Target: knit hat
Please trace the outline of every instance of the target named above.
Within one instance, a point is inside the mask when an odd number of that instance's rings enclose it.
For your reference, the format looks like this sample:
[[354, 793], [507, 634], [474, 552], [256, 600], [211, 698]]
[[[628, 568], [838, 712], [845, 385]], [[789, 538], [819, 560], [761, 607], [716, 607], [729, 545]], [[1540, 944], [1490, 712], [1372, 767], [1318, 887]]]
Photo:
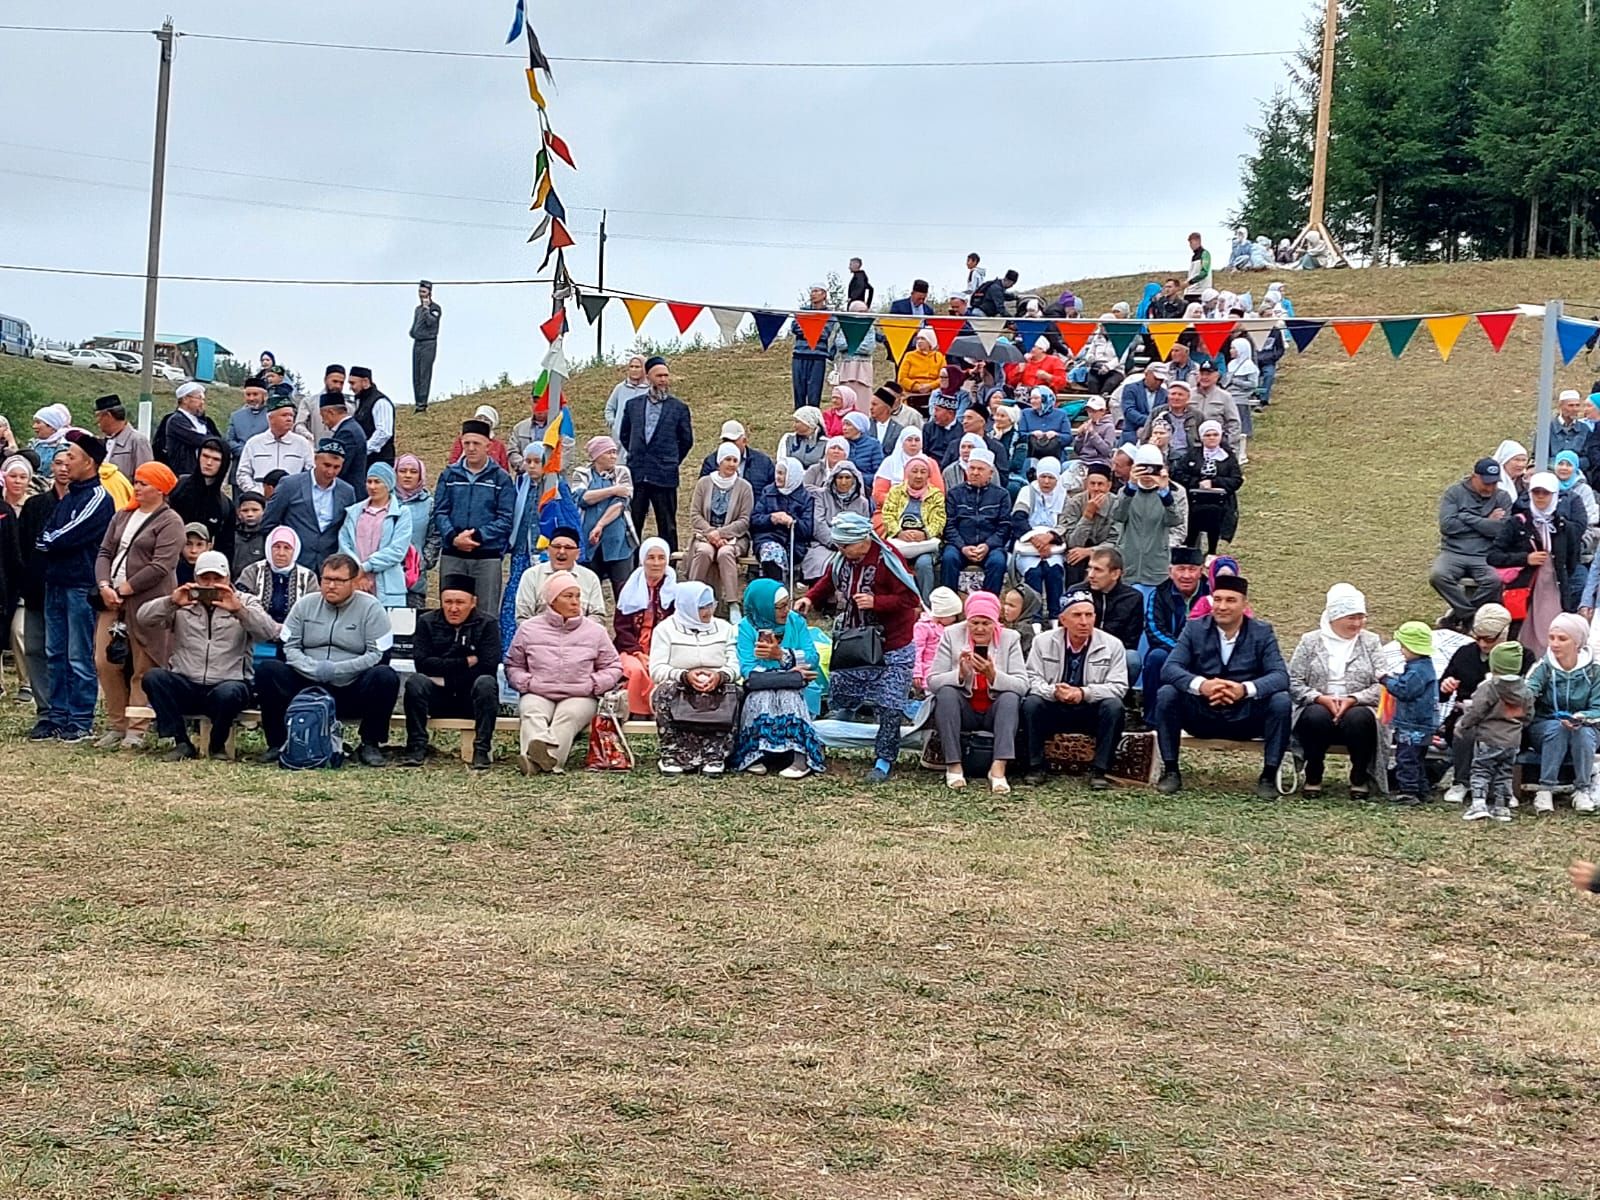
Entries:
[[565, 591], [580, 587], [578, 579], [573, 573], [566, 571], [558, 571], [551, 574], [544, 584], [541, 590], [542, 599], [546, 605], [550, 605], [556, 597]]
[[1509, 610], [1499, 603], [1488, 603], [1479, 607], [1474, 614], [1471, 630], [1472, 636], [1502, 638], [1509, 628], [1512, 618]]
[[965, 604], [965, 613], [968, 619], [979, 618], [987, 618], [993, 621], [998, 621], [1001, 609], [1001, 603], [999, 597], [987, 591], [976, 591], [968, 595]]
[[1096, 604], [1091, 590], [1083, 588], [1078, 588], [1066, 594], [1062, 603], [1062, 613], [1066, 612], [1077, 605], [1086, 604], [1092, 607]]
[[1523, 659], [1522, 647], [1517, 642], [1502, 642], [1495, 645], [1490, 651], [1488, 658], [1488, 665], [1490, 673], [1497, 676], [1520, 676]]
[[962, 610], [962, 602], [960, 596], [952, 590], [941, 586], [932, 590], [929, 595], [929, 609], [935, 617], [948, 618], [960, 617]]
[[797, 422], [807, 425], [814, 433], [823, 427], [823, 417], [821, 411], [814, 406], [807, 405], [795, 410], [792, 418]]
[[396, 478], [393, 468], [386, 463], [376, 462], [368, 465], [365, 478], [370, 479], [376, 478], [381, 481], [392, 494], [396, 486]]
[[1402, 647], [1421, 656], [1431, 656], [1433, 649], [1433, 630], [1421, 621], [1410, 621], [1402, 624], [1396, 631], [1396, 640]]

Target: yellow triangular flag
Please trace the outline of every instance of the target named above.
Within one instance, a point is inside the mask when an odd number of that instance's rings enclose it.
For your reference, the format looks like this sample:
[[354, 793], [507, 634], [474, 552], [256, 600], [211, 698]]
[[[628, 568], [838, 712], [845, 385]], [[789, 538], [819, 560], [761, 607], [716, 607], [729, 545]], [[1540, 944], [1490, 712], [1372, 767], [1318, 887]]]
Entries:
[[878, 320], [879, 329], [885, 339], [891, 358], [897, 362], [902, 358], [909, 344], [923, 323], [920, 317], [883, 317]]
[[530, 97], [540, 110], [544, 110], [546, 106], [545, 101], [537, 85], [535, 69], [530, 68], [526, 70], [526, 75]]
[[637, 334], [645, 318], [659, 302], [655, 300], [647, 299], [623, 298], [623, 302], [629, 313], [632, 321], [634, 332]]
[[551, 189], [552, 185], [549, 171], [541, 175], [537, 183], [530, 210], [536, 210], [543, 207]]
[[1160, 321], [1147, 323], [1146, 328], [1154, 344], [1161, 359], [1165, 360], [1179, 337], [1188, 327], [1188, 323], [1183, 321]]
[[1442, 360], [1447, 361], [1460, 335], [1471, 319], [1468, 315], [1458, 315], [1428, 318], [1423, 321], [1433, 338]]

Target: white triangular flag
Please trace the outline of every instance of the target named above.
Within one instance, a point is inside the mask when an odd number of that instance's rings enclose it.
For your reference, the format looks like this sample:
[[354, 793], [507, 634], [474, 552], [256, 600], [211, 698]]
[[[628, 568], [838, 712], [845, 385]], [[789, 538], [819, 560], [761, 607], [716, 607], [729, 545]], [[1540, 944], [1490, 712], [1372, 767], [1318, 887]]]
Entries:
[[710, 311], [721, 333], [723, 344], [730, 344], [735, 340], [738, 328], [747, 313], [743, 310], [713, 307]]

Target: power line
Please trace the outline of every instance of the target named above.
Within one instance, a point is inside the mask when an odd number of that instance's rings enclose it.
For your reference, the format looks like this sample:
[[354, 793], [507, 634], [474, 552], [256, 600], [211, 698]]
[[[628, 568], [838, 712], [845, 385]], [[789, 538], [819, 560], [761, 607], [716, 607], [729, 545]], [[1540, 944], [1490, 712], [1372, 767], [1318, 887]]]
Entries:
[[82, 34], [129, 34], [152, 35], [157, 31], [146, 29], [97, 27], [75, 27], [8, 24], [0, 24], [0, 31]]
[[[161, 274], [162, 282], [190, 282], [236, 284], [348, 287], [416, 287], [416, 279], [396, 280], [364, 280], [308, 279], [173, 274]], [[0, 263], [0, 271], [87, 277], [142, 280], [146, 278], [145, 272], [132, 272]], [[506, 286], [548, 284], [553, 281], [550, 277], [516, 279], [442, 279], [431, 281], [437, 286], [465, 287], [470, 286]]]

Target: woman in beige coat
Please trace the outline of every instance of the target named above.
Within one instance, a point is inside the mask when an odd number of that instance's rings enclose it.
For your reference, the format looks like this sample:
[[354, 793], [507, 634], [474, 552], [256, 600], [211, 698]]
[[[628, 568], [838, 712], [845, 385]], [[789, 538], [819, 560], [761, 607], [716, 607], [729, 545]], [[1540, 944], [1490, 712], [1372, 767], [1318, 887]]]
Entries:
[[739, 608], [738, 562], [740, 557], [748, 553], [750, 544], [750, 520], [755, 506], [752, 487], [737, 473], [742, 454], [734, 443], [724, 443], [718, 448], [716, 470], [698, 481], [692, 493], [690, 511], [693, 538], [689, 550], [689, 579], [711, 584], [715, 599], [729, 605], [730, 619], [736, 623], [740, 618]]

